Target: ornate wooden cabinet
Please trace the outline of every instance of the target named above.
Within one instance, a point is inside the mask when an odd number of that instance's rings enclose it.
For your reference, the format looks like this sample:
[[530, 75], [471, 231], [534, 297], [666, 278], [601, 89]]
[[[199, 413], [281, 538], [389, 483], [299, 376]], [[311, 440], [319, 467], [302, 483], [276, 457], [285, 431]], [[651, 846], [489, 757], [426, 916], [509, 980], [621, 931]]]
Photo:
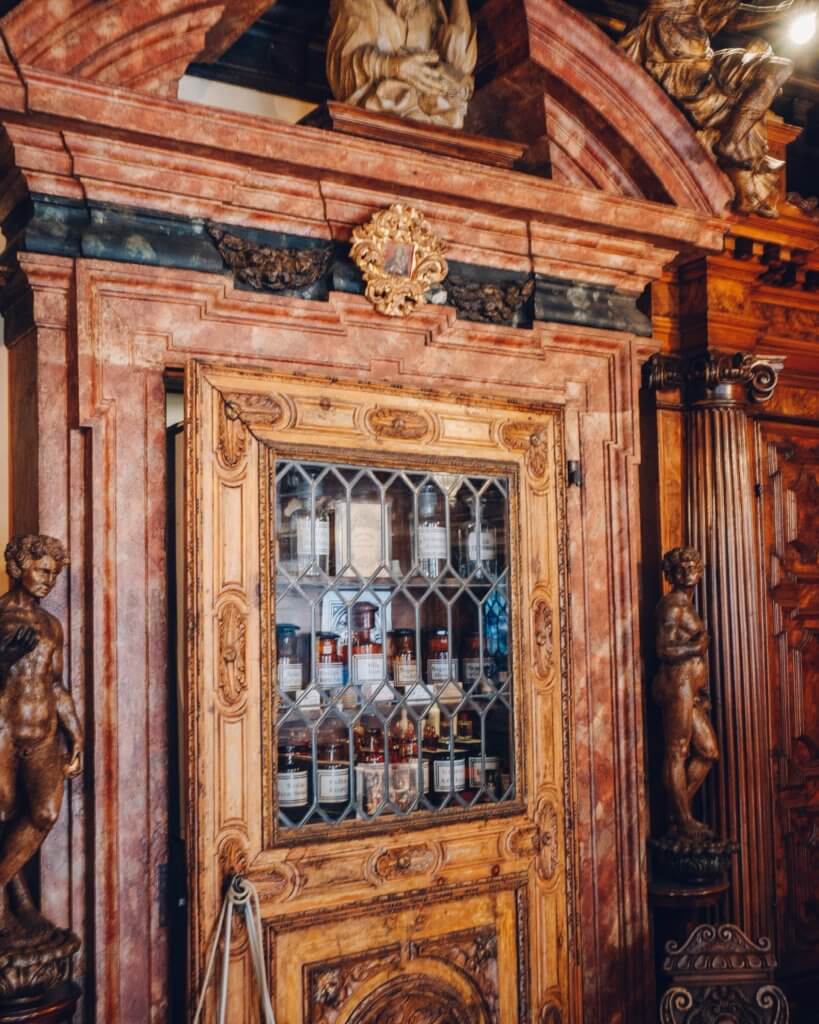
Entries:
[[[572, 1020], [570, 951], [574, 946], [564, 808], [571, 805], [568, 701], [562, 609], [564, 546], [562, 412], [551, 407], [192, 364], [187, 379], [186, 490], [189, 858], [193, 987], [197, 987], [228, 872], [245, 872], [259, 889], [276, 1015], [281, 1024], [506, 1024], [529, 1021], [531, 1004], [557, 1019]], [[232, 951], [230, 1021], [256, 1020], [248, 951], [240, 935]]]
[[819, 694], [819, 534], [816, 527], [819, 510], [819, 429], [803, 426], [767, 422], [761, 426], [762, 480], [764, 500], [764, 560], [768, 599], [768, 663], [771, 703], [771, 751], [775, 767], [775, 828], [776, 832], [778, 959], [792, 979], [793, 991], [803, 987], [815, 1001], [819, 968]]

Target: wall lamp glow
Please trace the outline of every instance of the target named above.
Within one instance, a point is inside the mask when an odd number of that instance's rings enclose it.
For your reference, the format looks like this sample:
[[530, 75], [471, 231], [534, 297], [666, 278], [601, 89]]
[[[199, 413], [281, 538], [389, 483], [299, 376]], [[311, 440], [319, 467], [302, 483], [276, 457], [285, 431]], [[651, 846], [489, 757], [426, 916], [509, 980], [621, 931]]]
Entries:
[[815, 35], [817, 26], [817, 12], [815, 10], [802, 13], [793, 19], [790, 23], [788, 29], [788, 34], [791, 42], [797, 45], [802, 45], [812, 40]]

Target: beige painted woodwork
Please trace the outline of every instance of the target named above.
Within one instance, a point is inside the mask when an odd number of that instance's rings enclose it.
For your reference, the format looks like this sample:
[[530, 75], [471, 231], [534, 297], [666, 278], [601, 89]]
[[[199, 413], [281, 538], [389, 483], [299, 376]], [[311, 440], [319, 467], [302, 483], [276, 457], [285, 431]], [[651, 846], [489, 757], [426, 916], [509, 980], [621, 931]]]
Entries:
[[[277, 1020], [282, 1024], [399, 1024], [414, 1006], [418, 1024], [444, 1019], [466, 1024], [509, 1024], [531, 1020], [529, 1007], [555, 1007], [566, 1021], [583, 1019], [572, 993], [578, 978], [569, 968], [575, 940], [568, 891], [573, 851], [566, 848], [565, 813], [570, 805], [568, 682], [560, 643], [564, 517], [562, 412], [554, 407], [297, 377], [190, 363], [187, 374], [187, 473], [186, 480], [189, 863], [191, 897], [192, 987], [198, 987], [227, 871], [243, 870], [259, 889]], [[327, 826], [276, 833], [273, 644], [271, 578], [271, 481], [277, 452], [333, 460], [509, 473], [511, 480], [512, 590], [518, 801], [507, 805]], [[229, 1021], [257, 1020], [246, 941], [240, 933], [233, 949]]]

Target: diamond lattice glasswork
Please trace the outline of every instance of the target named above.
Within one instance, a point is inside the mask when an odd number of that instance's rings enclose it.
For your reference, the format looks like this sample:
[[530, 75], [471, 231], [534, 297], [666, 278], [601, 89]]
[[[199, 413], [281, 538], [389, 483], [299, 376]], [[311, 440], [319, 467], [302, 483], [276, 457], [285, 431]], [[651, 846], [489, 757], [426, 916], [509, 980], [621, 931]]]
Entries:
[[278, 717], [277, 809], [280, 826], [287, 828], [500, 803], [514, 799], [516, 787], [512, 731], [512, 670], [509, 628], [509, 480], [506, 476], [462, 475], [291, 460], [278, 462], [275, 477], [276, 554], [275, 587]]

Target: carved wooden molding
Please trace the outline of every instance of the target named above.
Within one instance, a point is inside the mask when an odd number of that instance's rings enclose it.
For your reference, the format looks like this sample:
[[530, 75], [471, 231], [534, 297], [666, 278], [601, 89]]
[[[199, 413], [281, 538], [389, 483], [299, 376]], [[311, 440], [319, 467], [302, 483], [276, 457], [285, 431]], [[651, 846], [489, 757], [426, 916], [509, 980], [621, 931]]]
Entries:
[[756, 355], [745, 352], [727, 353], [709, 349], [692, 356], [655, 354], [647, 361], [645, 378], [647, 388], [659, 391], [684, 388], [688, 401], [698, 405], [710, 403], [722, 405], [742, 404], [746, 401], [765, 403], [773, 396], [784, 361], [783, 357]]
[[304, 1018], [312, 1024], [334, 1024], [340, 1018], [346, 1004], [353, 999], [358, 989], [370, 978], [390, 968], [397, 968], [401, 962], [400, 948], [395, 946], [388, 949], [374, 950], [360, 955], [322, 964], [305, 966], [305, 996], [307, 1003]]
[[233, 707], [241, 703], [246, 693], [246, 634], [247, 626], [246, 617], [236, 602], [228, 601], [219, 609], [217, 630], [219, 650], [218, 654], [219, 682], [220, 693], [226, 706]]
[[386, 210], [378, 211], [367, 224], [356, 227], [352, 233], [351, 258], [363, 275], [366, 286], [366, 295], [379, 313], [394, 317], [405, 317], [426, 303], [426, 291], [446, 278], [448, 267], [444, 257], [445, 246], [419, 211], [401, 204], [394, 204]]
[[381, 438], [396, 439], [412, 441], [419, 441], [428, 439], [433, 434], [433, 427], [428, 417], [422, 412], [403, 408], [394, 408], [377, 406], [367, 412], [365, 418], [365, 424], [368, 430], [375, 436]]
[[279, 248], [253, 243], [246, 239], [226, 231], [213, 224], [208, 224], [207, 228], [224, 262], [233, 272], [237, 279], [255, 289], [277, 292], [302, 290], [313, 285], [328, 273], [334, 254], [334, 248], [332, 244], [302, 248], [283, 247]]
[[460, 275], [450, 273], [445, 280], [444, 284], [450, 304], [456, 308], [460, 317], [467, 320], [504, 325], [513, 325], [521, 311], [534, 292], [535, 280], [531, 278], [523, 282], [491, 282], [471, 281]]
[[436, 843], [377, 850], [370, 859], [365, 870], [365, 875], [374, 885], [417, 874], [433, 874], [443, 859], [443, 851], [440, 844]]
[[554, 662], [554, 618], [551, 603], [542, 591], [536, 591], [532, 604], [533, 669], [539, 679], [546, 679], [552, 670]]
[[533, 482], [541, 488], [547, 484], [549, 475], [549, 456], [548, 445], [549, 431], [547, 426], [511, 420], [500, 427], [500, 441], [507, 449], [524, 452], [525, 466]]
[[553, 803], [547, 799], [542, 799], [538, 804], [535, 814], [535, 820], [538, 832], [535, 842], [536, 858], [536, 871], [543, 881], [551, 881], [554, 877], [558, 868], [559, 846], [558, 813]]
[[421, 957], [439, 959], [462, 972], [479, 991], [485, 1004], [489, 1021], [494, 1023], [498, 1018], [499, 1003], [498, 984], [498, 945], [495, 927], [468, 930], [431, 939], [410, 942], [408, 949], [410, 959]]

